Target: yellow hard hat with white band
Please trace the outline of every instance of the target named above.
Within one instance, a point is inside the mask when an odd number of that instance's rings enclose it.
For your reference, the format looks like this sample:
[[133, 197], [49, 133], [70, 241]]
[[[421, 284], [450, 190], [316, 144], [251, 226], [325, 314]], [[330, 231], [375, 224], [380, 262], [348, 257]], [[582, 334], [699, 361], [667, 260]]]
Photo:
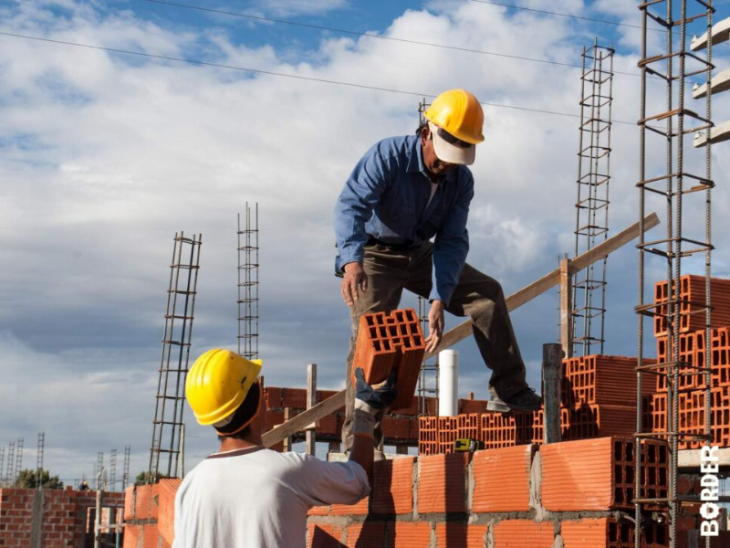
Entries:
[[197, 359], [187, 375], [186, 382], [186, 397], [198, 423], [204, 425], [223, 426], [229, 422], [237, 409], [242, 404], [259, 375], [262, 367], [261, 360], [248, 360], [231, 351], [222, 349], [214, 349], [206, 352]]
[[436, 97], [424, 114], [425, 118], [429, 121], [429, 127], [433, 136], [434, 150], [438, 158], [443, 161], [449, 163], [469, 165], [473, 164], [475, 157], [475, 145], [484, 141], [483, 130], [484, 114], [480, 103], [474, 95], [464, 89], [454, 89], [442, 93]]

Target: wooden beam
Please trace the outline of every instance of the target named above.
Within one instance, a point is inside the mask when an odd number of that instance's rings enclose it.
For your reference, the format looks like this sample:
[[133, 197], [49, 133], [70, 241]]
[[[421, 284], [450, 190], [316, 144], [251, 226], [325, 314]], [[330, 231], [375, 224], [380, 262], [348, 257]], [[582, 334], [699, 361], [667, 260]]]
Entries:
[[543, 440], [545, 444], [561, 442], [561, 392], [562, 370], [562, 351], [560, 343], [543, 344], [543, 360], [542, 367], [543, 385], [544, 417]]
[[[307, 409], [310, 409], [316, 405], [317, 393], [317, 364], [308, 364], [307, 369], [307, 389], [306, 400]], [[316, 422], [313, 422], [306, 431], [305, 438], [305, 452], [310, 455], [315, 455], [316, 447]]]
[[[572, 269], [574, 274], [584, 269], [597, 261], [606, 257], [611, 253], [622, 247], [639, 236], [641, 223], [637, 222], [626, 229], [572, 260]], [[506, 299], [508, 310], [512, 311], [559, 284], [560, 280], [560, 269], [556, 269], [512, 295]], [[442, 350], [450, 347], [464, 339], [472, 335], [472, 321], [468, 320], [445, 333], [438, 347], [433, 352], [424, 354], [424, 361], [432, 357]], [[659, 224], [658, 216], [653, 213], [644, 218], [644, 232], [648, 231]]]
[[[263, 442], [266, 447], [271, 447], [286, 437], [294, 434], [302, 430], [311, 423], [337, 411], [345, 405], [345, 389], [308, 409], [287, 422], [276, 427], [263, 435]], [[572, 262], [574, 274], [597, 261], [602, 259], [639, 236], [641, 223], [637, 222], [621, 232], [610, 238], [576, 258]], [[512, 311], [557, 285], [560, 281], [560, 269], [556, 269], [506, 299], [508, 309]], [[433, 353], [426, 353], [423, 360], [427, 360], [442, 350], [454, 345], [469, 336], [473, 333], [471, 321], [467, 320], [458, 326], [445, 333], [439, 346]], [[654, 212], [643, 219], [645, 232], [659, 224], [659, 218]]]
[[[570, 259], [566, 258], [561, 260], [560, 265], [560, 326], [561, 344], [564, 357], [568, 358], [572, 357], [573, 345], [573, 305], [572, 300], [573, 294], [572, 274], [571, 269], [572, 267]], [[586, 309], [585, 314], [590, 313]]]

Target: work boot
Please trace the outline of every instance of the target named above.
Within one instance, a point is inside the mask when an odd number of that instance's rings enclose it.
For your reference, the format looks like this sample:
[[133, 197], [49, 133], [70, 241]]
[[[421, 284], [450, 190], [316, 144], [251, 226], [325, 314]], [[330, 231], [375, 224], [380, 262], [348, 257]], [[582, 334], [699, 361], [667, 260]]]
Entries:
[[492, 400], [506, 405], [513, 411], [537, 411], [541, 409], [542, 402], [542, 398], [535, 393], [534, 389], [528, 387], [504, 400], [501, 397], [493, 395]]

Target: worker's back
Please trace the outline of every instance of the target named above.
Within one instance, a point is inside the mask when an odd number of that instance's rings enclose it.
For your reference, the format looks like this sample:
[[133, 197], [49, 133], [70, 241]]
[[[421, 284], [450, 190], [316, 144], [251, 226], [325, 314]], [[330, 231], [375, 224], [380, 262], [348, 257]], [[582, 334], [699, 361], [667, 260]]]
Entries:
[[280, 453], [266, 449], [255, 447], [211, 455], [187, 475], [178, 491], [175, 504], [175, 537], [174, 548], [272, 548], [277, 547], [304, 548], [305, 542], [307, 510], [313, 506], [337, 503], [353, 504], [369, 493], [369, 485], [365, 471], [357, 463], [327, 463], [310, 456], [298, 453]]

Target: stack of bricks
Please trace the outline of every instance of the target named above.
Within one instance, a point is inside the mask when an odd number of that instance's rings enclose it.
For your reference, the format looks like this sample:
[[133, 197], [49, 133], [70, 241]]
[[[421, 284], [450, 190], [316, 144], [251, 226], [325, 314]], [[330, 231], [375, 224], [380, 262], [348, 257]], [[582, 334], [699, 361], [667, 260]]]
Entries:
[[162, 479], [157, 484], [149, 485], [131, 486], [126, 490], [124, 504], [125, 534], [123, 548], [171, 548], [174, 538], [174, 502], [176, 493], [182, 481], [181, 479]]
[[[63, 490], [42, 490], [10, 488], [2, 488], [0, 492], [0, 547], [5, 548], [26, 548], [32, 545], [32, 539], [38, 539], [39, 545], [48, 548], [84, 548], [92, 543], [96, 509], [96, 491], [75, 491], [70, 488]], [[114, 542], [114, 534], [109, 526], [122, 521], [121, 511], [124, 504], [124, 493], [103, 493], [102, 536], [105, 540]]]
[[365, 380], [372, 385], [388, 379], [392, 371], [397, 371], [397, 396], [391, 407], [395, 411], [411, 407], [425, 351], [425, 343], [416, 311], [412, 309], [396, 310], [389, 314], [379, 313], [361, 315], [355, 354], [353, 361], [353, 383], [355, 369], [362, 368]]
[[[625, 436], [634, 434], [636, 410], [636, 377], [634, 371], [637, 362], [635, 358], [615, 356], [592, 355], [563, 361], [563, 373], [561, 417], [562, 439], [566, 441], [611, 436]], [[459, 417], [420, 417], [419, 454], [452, 453], [454, 448], [452, 441], [457, 438], [477, 439], [485, 449], [494, 449], [534, 443], [542, 443], [544, 427], [544, 411], [503, 413], [486, 411], [486, 401], [461, 400]], [[644, 384], [642, 389], [647, 406], [656, 389], [654, 385]]]
[[[678, 339], [678, 358], [681, 363], [678, 379], [679, 428], [681, 432], [698, 436], [705, 435], [706, 395], [706, 383], [705, 372], [698, 369], [706, 367], [706, 361], [709, 352], [711, 406], [711, 418], [713, 443], [722, 447], [730, 447], [730, 280], [712, 278], [710, 286], [712, 304], [710, 340], [707, 345], [705, 325], [705, 277], [688, 275], [680, 278], [680, 317]], [[658, 315], [654, 319], [654, 334], [657, 340], [657, 357], [659, 364], [674, 361], [674, 340], [669, 339], [666, 319], [660, 314], [666, 314], [669, 284], [665, 281], [655, 284], [654, 301]], [[656, 392], [653, 396], [649, 407], [650, 427], [654, 433], [667, 432], [668, 393], [667, 377], [663, 375], [656, 375]], [[695, 449], [705, 444], [703, 440], [686, 438], [679, 441], [679, 449]]]
[[[307, 539], [307, 547], [471, 548], [633, 548], [633, 524], [623, 515], [633, 515], [633, 459], [636, 448], [634, 438], [609, 437], [596, 439], [565, 442], [541, 446], [532, 444], [462, 453], [402, 457], [375, 463], [372, 495], [354, 506], [335, 505], [315, 508], [310, 512]], [[641, 456], [655, 481], [642, 487], [642, 496], [660, 496], [667, 491], [668, 448], [664, 442], [644, 442]], [[649, 521], [645, 522], [646, 548], [666, 548], [669, 544], [667, 526]], [[474, 428], [470, 418], [461, 427]]]

